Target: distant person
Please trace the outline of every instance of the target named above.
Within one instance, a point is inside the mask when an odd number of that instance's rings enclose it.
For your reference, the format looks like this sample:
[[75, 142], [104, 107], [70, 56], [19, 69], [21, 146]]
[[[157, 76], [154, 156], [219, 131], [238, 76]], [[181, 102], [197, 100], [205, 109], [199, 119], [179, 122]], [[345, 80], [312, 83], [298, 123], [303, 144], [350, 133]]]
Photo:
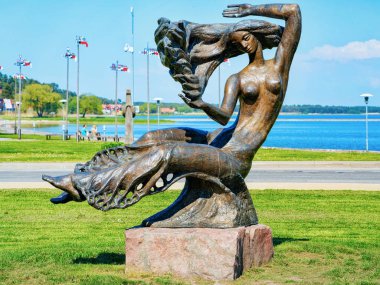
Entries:
[[91, 138], [95, 140], [97, 136], [97, 126], [95, 125], [94, 124], [91, 130]]
[[85, 124], [84, 124], [81, 130], [81, 137], [83, 140], [86, 136], [87, 138], [87, 128]]

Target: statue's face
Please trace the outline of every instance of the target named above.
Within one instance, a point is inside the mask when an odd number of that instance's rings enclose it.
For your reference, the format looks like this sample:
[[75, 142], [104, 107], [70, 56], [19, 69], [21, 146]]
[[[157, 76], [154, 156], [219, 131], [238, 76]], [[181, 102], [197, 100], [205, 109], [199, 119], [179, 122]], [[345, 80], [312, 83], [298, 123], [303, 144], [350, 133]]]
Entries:
[[231, 33], [230, 38], [231, 42], [236, 45], [238, 49], [244, 52], [249, 54], [254, 53], [256, 52], [258, 45], [258, 40], [250, 33], [246, 31], [239, 31]]

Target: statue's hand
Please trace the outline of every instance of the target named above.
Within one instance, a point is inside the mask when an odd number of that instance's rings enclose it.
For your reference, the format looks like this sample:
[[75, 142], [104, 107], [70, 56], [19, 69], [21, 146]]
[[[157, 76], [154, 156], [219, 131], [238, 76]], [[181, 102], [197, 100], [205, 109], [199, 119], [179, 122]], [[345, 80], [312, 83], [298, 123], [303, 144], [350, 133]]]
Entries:
[[197, 100], [192, 100], [184, 95], [182, 94], [178, 94], [178, 95], [189, 107], [197, 109], [203, 109], [204, 105], [205, 107], [205, 103], [201, 98], [195, 99]]
[[227, 5], [228, 9], [225, 9], [223, 12], [223, 16], [226, 17], [232, 18], [243, 17], [247, 16], [252, 15], [252, 10], [253, 6], [249, 4], [235, 4], [231, 5]]

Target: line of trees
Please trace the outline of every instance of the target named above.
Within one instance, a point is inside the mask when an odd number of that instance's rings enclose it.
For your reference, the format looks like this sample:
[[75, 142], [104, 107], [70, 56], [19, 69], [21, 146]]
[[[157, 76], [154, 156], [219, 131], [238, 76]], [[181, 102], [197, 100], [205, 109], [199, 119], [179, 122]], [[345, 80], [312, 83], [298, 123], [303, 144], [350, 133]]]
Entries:
[[[30, 107], [36, 112], [38, 117], [40, 117], [52, 113], [56, 113], [62, 108], [62, 104], [59, 101], [66, 98], [66, 90], [60, 89], [57, 83], [42, 84], [38, 81], [33, 79], [23, 79], [22, 86], [22, 111], [27, 111]], [[87, 114], [102, 114], [102, 104], [108, 104], [113, 102], [112, 100], [95, 96], [96, 95], [88, 93], [80, 95], [80, 106], [79, 111], [83, 118]], [[18, 79], [14, 79], [13, 76], [9, 76], [5, 74], [0, 73], [0, 84], [1, 94], [0, 98], [9, 99], [15, 99], [15, 82], [18, 89]], [[76, 93], [69, 90], [69, 113], [73, 114], [76, 113]]]
[[[27, 108], [33, 108], [39, 117], [52, 112], [56, 113], [61, 107], [59, 100], [66, 97], [66, 90], [60, 89], [57, 83], [43, 84], [33, 79], [25, 79], [22, 84], [23, 88], [23, 111]], [[297, 113], [308, 114], [312, 113], [327, 114], [359, 114], [365, 112], [365, 106], [333, 106], [311, 105], [284, 105], [281, 111], [287, 113]], [[101, 104], [114, 104], [112, 99], [98, 97], [93, 94], [82, 94], [80, 98], [80, 112], [84, 118], [87, 113], [102, 114]], [[0, 73], [0, 88], [2, 92], [0, 98], [14, 99], [15, 87], [15, 79], [11, 76]], [[165, 107], [175, 108], [178, 113], [190, 113], [200, 111], [194, 109], [183, 103], [172, 103], [162, 102], [160, 106]], [[76, 113], [76, 93], [69, 90], [69, 113]], [[135, 105], [140, 106], [140, 113], [147, 113], [147, 103], [141, 102], [136, 102]], [[380, 107], [373, 106], [369, 106], [367, 110], [371, 113], [380, 113]], [[150, 103], [150, 109], [151, 113], [157, 113], [157, 107], [155, 103]], [[234, 110], [238, 112], [238, 107]]]
[[[365, 112], [365, 106], [333, 106], [311, 105], [284, 105], [281, 111], [287, 113], [297, 113], [308, 114], [312, 113], [325, 114], [359, 114]], [[373, 113], [380, 113], [380, 107], [372, 106], [368, 106], [368, 112]]]
[[[42, 117], [47, 114], [56, 113], [62, 106], [60, 102], [62, 95], [54, 91], [50, 85], [44, 84], [40, 84], [34, 83], [26, 86], [23, 92], [22, 101], [22, 105], [23, 111], [25, 111], [30, 108], [31, 108], [36, 112], [38, 117]], [[102, 114], [102, 103], [101, 99], [96, 96], [92, 94], [82, 94], [79, 99], [79, 112], [82, 116], [84, 118], [86, 114]], [[69, 99], [69, 104], [68, 108], [70, 113], [76, 113], [76, 96]]]

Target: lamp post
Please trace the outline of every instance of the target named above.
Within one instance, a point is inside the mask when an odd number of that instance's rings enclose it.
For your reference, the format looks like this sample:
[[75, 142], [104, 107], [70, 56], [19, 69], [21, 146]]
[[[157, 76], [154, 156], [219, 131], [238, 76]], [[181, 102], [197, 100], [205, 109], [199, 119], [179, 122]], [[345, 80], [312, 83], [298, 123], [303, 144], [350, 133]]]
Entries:
[[67, 104], [67, 100], [63, 99], [58, 102], [62, 103], [62, 127], [63, 135], [62, 139], [65, 140], [67, 137], [67, 128], [66, 130], [67, 124], [67, 120], [66, 122], [65, 119], [66, 116], [66, 121], [67, 119], [67, 115], [65, 116], [65, 110], [68, 110], [65, 107], [66, 102]]
[[67, 63], [67, 76], [66, 95], [66, 101], [65, 118], [65, 123], [64, 136], [64, 140], [68, 139], [68, 106], [69, 98], [68, 100], [69, 86], [69, 63], [70, 59], [72, 59], [76, 60], [76, 56], [74, 53], [70, 52], [70, 48], [67, 48], [65, 55], [64, 55], [66, 59]]
[[134, 63], [134, 7], [131, 7], [131, 14], [132, 26], [131, 24], [132, 30], [132, 52], [131, 50], [132, 56], [132, 105], [134, 105], [135, 88], [135, 84], [134, 80], [135, 74], [134, 72], [135, 68]]
[[22, 79], [24, 78], [22, 74], [22, 66], [27, 66], [31, 67], [31, 61], [28, 61], [22, 58], [20, 54], [19, 58], [15, 64], [15, 65], [19, 67], [19, 75], [18, 73], [19, 84], [18, 89], [19, 93], [19, 97], [18, 116], [18, 129], [17, 131], [18, 135], [18, 139], [21, 140], [21, 114], [22, 96]]
[[160, 104], [163, 99], [161, 98], [155, 98], [152, 100], [156, 101], [157, 107], [157, 126], [161, 125], [160, 124]]
[[368, 153], [368, 102], [370, 97], [373, 97], [373, 95], [368, 93], [363, 93], [365, 94], [361, 94], [360, 97], [363, 97], [365, 102], [366, 110], [366, 150]]
[[77, 102], [76, 115], [76, 139], [78, 143], [80, 141], [79, 126], [79, 72], [80, 68], [79, 53], [79, 49], [80, 45], [84, 45], [87, 47], [88, 47], [88, 43], [85, 38], [85, 37], [80, 36], [76, 36], [77, 50], [77, 97], [76, 104]]
[[119, 60], [116, 60], [116, 64], [114, 63], [110, 66], [111, 70], [115, 71], [115, 112], [115, 141], [119, 141], [118, 135], [117, 120], [117, 114], [118, 96], [118, 71], [126, 72], [128, 71], [128, 67], [124, 65], [119, 64], [118, 61]]
[[149, 43], [147, 43], [147, 48], [144, 49], [141, 53], [147, 56], [147, 128], [149, 132], [150, 130], [150, 92], [149, 73], [149, 56], [153, 55], [158, 56], [159, 54], [157, 50], [153, 48], [149, 48]]
[[17, 94], [17, 83], [15, 75], [13, 78], [14, 78], [15, 87], [14, 88], [14, 103], [15, 101], [14, 108], [15, 115], [14, 130], [14, 134], [17, 134], [17, 109], [18, 111], [16, 102], [17, 98], [16, 100]]
[[147, 58], [147, 128], [149, 132], [150, 130], [150, 93], [149, 76], [149, 43], [147, 43], [147, 50], [146, 48], [147, 54], [146, 52]]

